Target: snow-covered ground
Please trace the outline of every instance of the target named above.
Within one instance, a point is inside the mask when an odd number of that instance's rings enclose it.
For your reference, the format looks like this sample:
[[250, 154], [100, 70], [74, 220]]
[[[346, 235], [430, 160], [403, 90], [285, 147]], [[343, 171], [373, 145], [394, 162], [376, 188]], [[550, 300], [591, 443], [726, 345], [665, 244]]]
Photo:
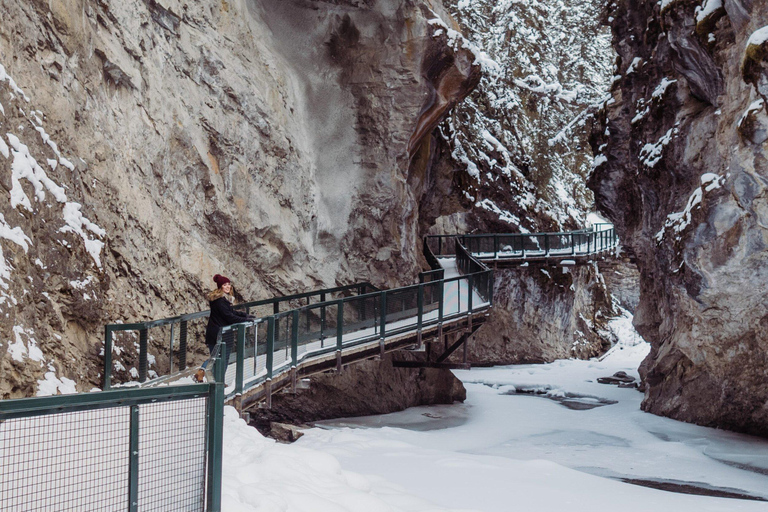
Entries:
[[649, 348], [628, 326], [628, 318], [621, 318], [613, 326], [621, 341], [602, 360], [564, 360], [549, 364], [511, 366], [456, 372], [468, 388], [465, 404], [415, 408], [388, 415], [332, 421], [306, 431], [306, 435], [293, 445], [280, 445], [257, 434], [228, 409], [225, 428], [224, 511], [425, 511], [448, 510], [508, 511], [590, 511], [615, 509], [625, 511], [768, 511], [767, 502], [677, 493], [626, 483], [623, 478], [768, 498], [768, 442], [756, 438], [682, 423], [640, 412], [641, 392], [597, 383], [597, 378], [622, 370], [633, 375]]

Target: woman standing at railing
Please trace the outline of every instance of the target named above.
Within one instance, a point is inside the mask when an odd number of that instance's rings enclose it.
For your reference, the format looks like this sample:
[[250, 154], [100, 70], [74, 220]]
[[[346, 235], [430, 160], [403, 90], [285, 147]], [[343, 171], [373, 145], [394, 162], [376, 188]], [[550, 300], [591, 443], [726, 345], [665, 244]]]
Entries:
[[[230, 279], [221, 275], [217, 274], [212, 278], [218, 287], [207, 294], [210, 305], [210, 314], [208, 324], [206, 330], [206, 343], [211, 353], [217, 342], [218, 336], [222, 327], [254, 319], [255, 318], [243, 312], [234, 310], [232, 306], [235, 300], [232, 294], [232, 285]], [[223, 340], [226, 345], [225, 361], [227, 361], [232, 348], [234, 338], [231, 334], [227, 339]]]

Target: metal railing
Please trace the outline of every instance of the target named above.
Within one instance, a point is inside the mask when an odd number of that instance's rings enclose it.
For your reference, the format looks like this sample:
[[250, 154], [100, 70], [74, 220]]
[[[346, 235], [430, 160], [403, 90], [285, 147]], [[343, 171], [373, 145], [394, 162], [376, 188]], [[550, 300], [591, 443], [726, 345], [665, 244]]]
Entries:
[[[231, 397], [263, 383], [311, 358], [335, 353], [340, 367], [342, 350], [401, 334], [416, 333], [420, 342], [422, 329], [467, 316], [490, 307], [493, 300], [493, 273], [482, 261], [490, 259], [565, 258], [603, 253], [619, 245], [613, 226], [606, 224], [572, 232], [552, 233], [428, 236], [424, 238], [424, 254], [433, 270], [419, 273], [419, 284], [390, 290], [379, 290], [367, 283], [363, 283], [274, 299], [250, 302], [239, 306], [258, 318], [250, 321], [225, 327], [220, 331], [219, 341], [225, 348], [227, 396]], [[188, 338], [188, 321], [208, 317], [208, 311], [168, 319], [138, 324], [107, 325], [105, 339], [105, 387], [109, 386], [112, 367], [112, 333], [119, 331], [132, 331], [137, 334], [140, 357], [138, 376], [140, 381], [146, 380], [147, 339], [149, 329], [171, 324], [170, 349], [172, 359], [174, 334], [173, 325], [178, 325], [185, 343]], [[446, 279], [438, 257], [454, 257], [460, 275]], [[280, 304], [287, 304], [287, 309], [280, 311]], [[201, 340], [205, 328], [199, 327]]]
[[618, 238], [612, 224], [595, 224], [591, 228], [577, 231], [548, 233], [482, 234], [473, 234], [449, 236], [437, 235], [426, 237], [425, 243], [436, 256], [453, 256], [457, 253], [450, 239], [456, 239], [479, 260], [500, 260], [507, 259], [514, 260], [537, 259], [565, 259], [600, 254], [618, 248]]
[[383, 344], [386, 338], [414, 333], [419, 340], [423, 329], [470, 316], [491, 306], [493, 291], [492, 270], [461, 247], [457, 256], [457, 266], [462, 275], [446, 279], [443, 267], [420, 273], [420, 284], [399, 288], [379, 291], [306, 306], [222, 328], [220, 338], [230, 354], [226, 378], [228, 398], [241, 394], [295, 368], [304, 361], [334, 353], [339, 367], [343, 351], [363, 344], [376, 343]]
[[[137, 381], [141, 383], [165, 375], [170, 375], [187, 368], [189, 355], [193, 349], [204, 350], [205, 329], [210, 312], [206, 310], [158, 320], [127, 324], [111, 324], [105, 326], [103, 390], [110, 389], [113, 385], [114, 371], [130, 371], [120, 363], [113, 363], [113, 353], [120, 353], [133, 344], [138, 352], [138, 362], [129, 375], [133, 378], [123, 382]], [[254, 316], [265, 316], [306, 304], [325, 302], [327, 299], [374, 292], [379, 289], [367, 282], [363, 282], [350, 285], [238, 304], [234, 309], [240, 309]], [[156, 345], [161, 339], [167, 349], [153, 353], [150, 349], [152, 345]], [[195, 347], [189, 346], [199, 340]]]
[[98, 510], [218, 512], [221, 508], [222, 446], [225, 366], [218, 356], [213, 361], [215, 377], [211, 383], [149, 388], [131, 388], [91, 393], [0, 401], [0, 510], [26, 512]]

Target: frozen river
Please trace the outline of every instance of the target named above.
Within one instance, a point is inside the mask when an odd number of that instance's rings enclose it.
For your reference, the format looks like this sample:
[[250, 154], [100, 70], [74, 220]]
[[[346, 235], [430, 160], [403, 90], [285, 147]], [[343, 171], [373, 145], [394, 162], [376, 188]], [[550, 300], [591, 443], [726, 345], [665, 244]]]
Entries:
[[[435, 511], [439, 510], [510, 511], [590, 511], [615, 509], [625, 511], [768, 511], [768, 440], [683, 423], [640, 412], [641, 392], [596, 382], [621, 370], [637, 377], [636, 368], [650, 347], [631, 332], [628, 318], [614, 326], [623, 340], [602, 360], [567, 360], [541, 365], [524, 365], [455, 372], [467, 388], [467, 401], [461, 405], [421, 407], [387, 415], [329, 421], [309, 430], [297, 443], [289, 446], [270, 444], [270, 462], [253, 462], [265, 479], [289, 480], [292, 490], [259, 499], [244, 510], [371, 511]], [[230, 484], [234, 495], [244, 491]], [[290, 492], [307, 499], [298, 501]]]

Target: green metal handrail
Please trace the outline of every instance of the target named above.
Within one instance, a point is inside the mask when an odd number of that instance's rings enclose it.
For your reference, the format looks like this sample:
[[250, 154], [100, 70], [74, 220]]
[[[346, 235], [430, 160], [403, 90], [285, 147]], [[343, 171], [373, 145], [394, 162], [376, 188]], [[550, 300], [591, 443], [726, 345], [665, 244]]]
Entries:
[[[443, 322], [465, 317], [490, 308], [493, 298], [493, 271], [463, 247], [459, 240], [455, 239], [457, 267], [463, 275], [446, 279], [442, 268], [420, 274], [420, 284], [369, 293], [301, 307], [274, 315], [223, 327], [219, 334], [219, 341], [230, 340], [230, 350], [236, 355], [234, 383], [228, 389], [227, 397], [232, 398], [295, 368], [305, 360], [335, 352], [340, 367], [342, 351], [365, 343], [382, 342], [386, 337], [415, 332], [420, 339], [422, 329], [436, 325], [441, 329]], [[315, 333], [302, 333], [300, 320], [318, 309], [322, 311], [335, 308], [335, 325], [328, 339], [336, 341], [332, 344], [323, 345], [325, 327], [321, 324]], [[290, 358], [276, 365], [274, 358], [277, 343], [275, 325], [290, 318], [290, 345], [279, 347], [279, 351], [290, 349]], [[266, 337], [248, 351], [252, 356], [254, 370], [251, 378], [245, 379], [245, 368], [247, 331], [258, 333], [261, 324], [267, 324]], [[444, 294], [445, 288], [454, 285], [458, 293], [458, 304], [455, 312], [446, 312]], [[466, 311], [461, 306], [461, 283], [467, 282], [465, 299]], [[425, 257], [438, 262], [425, 242]], [[263, 368], [257, 373], [256, 368], [260, 355], [265, 359]], [[366, 312], [360, 306], [367, 303], [374, 306]], [[478, 304], [472, 299], [476, 293], [483, 300]], [[397, 326], [398, 322], [407, 324]], [[393, 306], [402, 305], [401, 309]]]
[[[205, 310], [162, 319], [128, 324], [110, 324], [105, 326], [104, 349], [105, 362], [104, 366], [103, 387], [104, 391], [112, 387], [112, 370], [113, 335], [117, 332], [131, 331], [138, 332], [139, 338], [139, 345], [138, 378], [139, 382], [145, 382], [148, 376], [149, 340], [149, 331], [153, 329], [170, 326], [169, 348], [168, 352], [170, 365], [168, 374], [173, 374], [173, 346], [178, 335], [179, 347], [179, 370], [185, 370], [188, 348], [188, 333], [190, 321], [206, 318], [210, 315], [210, 310]], [[363, 294], [379, 289], [366, 281], [349, 285], [254, 301], [247, 302], [233, 306], [237, 309], [244, 309], [248, 314], [253, 309], [260, 306], [272, 305], [275, 313], [279, 313], [281, 304], [304, 300], [310, 303], [312, 298], [316, 298], [321, 302], [325, 302], [327, 298], [336, 294], [353, 293]]]
[[454, 255], [455, 251], [449, 239], [454, 238], [479, 259], [508, 260], [524, 260], [532, 258], [565, 259], [600, 254], [618, 247], [618, 238], [612, 224], [600, 223], [585, 229], [564, 232], [518, 233], [473, 234], [455, 235], [432, 235], [425, 237], [425, 243], [437, 256]]
[[[238, 382], [244, 381], [242, 357], [246, 357], [245, 350], [232, 340], [246, 335], [236, 329], [257, 329], [260, 324], [268, 324], [267, 346], [253, 347], [253, 358], [266, 354], [268, 361], [273, 359], [274, 348], [290, 350], [294, 364], [303, 356], [298, 355], [299, 347], [310, 343], [310, 325], [320, 322], [316, 332], [322, 346], [312, 353], [323, 354], [335, 350], [340, 353], [345, 344], [344, 336], [356, 331], [373, 328], [373, 333], [354, 340], [356, 344], [404, 332], [412, 328], [420, 332], [425, 327], [448, 319], [443, 297], [446, 286], [466, 280], [468, 293], [465, 300], [469, 313], [474, 312], [473, 292], [482, 298], [484, 307], [491, 304], [493, 299], [493, 275], [482, 259], [526, 259], [531, 257], [564, 258], [602, 253], [618, 246], [618, 240], [611, 224], [599, 224], [587, 229], [554, 233], [439, 235], [424, 237], [424, 254], [433, 270], [420, 273], [418, 285], [381, 291], [366, 282], [285, 297], [248, 302], [237, 306], [250, 312], [255, 307], [274, 304], [273, 314], [223, 329], [219, 334], [229, 341], [231, 350], [237, 355]], [[108, 325], [105, 329], [105, 390], [110, 386], [112, 365], [112, 332], [128, 330], [139, 332], [139, 381], [146, 381], [147, 363], [148, 328], [172, 325], [171, 340], [174, 336], [173, 328], [177, 323], [181, 331], [180, 339], [186, 340], [187, 321], [207, 317], [208, 311], [204, 311], [172, 318], [141, 323]], [[448, 254], [455, 256], [457, 267], [463, 276], [447, 279], [437, 257]], [[280, 303], [305, 299], [308, 304], [281, 312]], [[410, 313], [416, 324], [405, 328], [386, 326], [394, 321], [402, 322]], [[438, 309], [438, 319], [425, 318], [425, 293], [429, 296], [427, 307]], [[357, 295], [328, 300], [330, 294], [356, 292]], [[285, 340], [276, 334], [277, 326], [286, 326]], [[265, 375], [271, 375], [276, 369], [268, 362]], [[333, 338], [337, 341], [334, 346], [323, 342]], [[302, 318], [307, 333], [300, 334]], [[363, 312], [371, 303], [374, 311]], [[329, 311], [335, 311], [336, 318], [328, 317]], [[409, 296], [409, 307], [401, 296]], [[311, 304], [313, 296], [321, 300]], [[186, 354], [186, 345], [179, 352]], [[399, 306], [400, 311], [391, 311]]]

